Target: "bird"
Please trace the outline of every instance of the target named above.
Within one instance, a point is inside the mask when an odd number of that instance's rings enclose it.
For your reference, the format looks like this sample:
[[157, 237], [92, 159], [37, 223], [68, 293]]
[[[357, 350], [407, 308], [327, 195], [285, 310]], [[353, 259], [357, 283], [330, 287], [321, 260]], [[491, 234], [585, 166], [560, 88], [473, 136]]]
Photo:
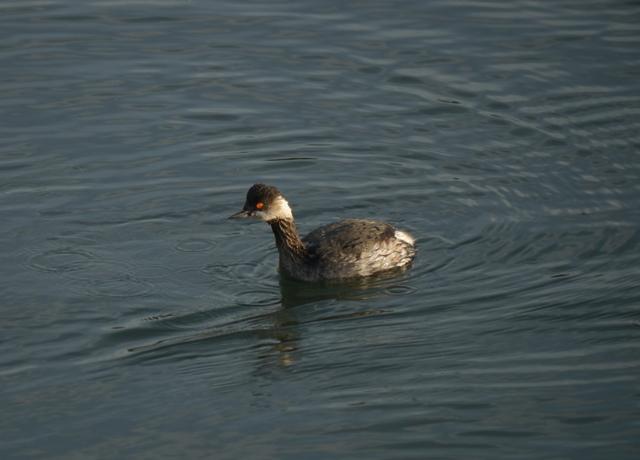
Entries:
[[405, 269], [410, 266], [416, 254], [415, 239], [406, 231], [397, 229], [389, 223], [375, 220], [361, 219], [346, 219], [317, 228], [303, 238], [299, 235], [291, 208], [288, 202], [278, 188], [260, 183], [256, 183], [248, 190], [242, 210], [230, 216], [229, 219], [254, 219], [263, 221], [270, 225], [274, 235], [279, 255], [279, 270], [287, 276], [296, 280], [312, 282], [360, 278], [397, 269]]

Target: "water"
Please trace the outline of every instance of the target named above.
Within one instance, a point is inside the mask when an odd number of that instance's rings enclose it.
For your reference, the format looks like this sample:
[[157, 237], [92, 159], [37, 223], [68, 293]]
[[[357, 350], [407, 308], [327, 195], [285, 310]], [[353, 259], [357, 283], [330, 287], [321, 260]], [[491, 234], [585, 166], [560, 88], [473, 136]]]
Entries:
[[[635, 2], [557, 1], [272, 2], [4, 0], [0, 5], [0, 284], [2, 303], [0, 329], [0, 457], [12, 458], [368, 458], [638, 458], [640, 433], [640, 206], [640, 6]], [[272, 236], [267, 226], [225, 220], [241, 207], [247, 187], [258, 180], [279, 186], [291, 203], [303, 232], [342, 217], [373, 217], [391, 221], [418, 237], [419, 253], [413, 268], [400, 277], [334, 286], [312, 286], [279, 279]]]

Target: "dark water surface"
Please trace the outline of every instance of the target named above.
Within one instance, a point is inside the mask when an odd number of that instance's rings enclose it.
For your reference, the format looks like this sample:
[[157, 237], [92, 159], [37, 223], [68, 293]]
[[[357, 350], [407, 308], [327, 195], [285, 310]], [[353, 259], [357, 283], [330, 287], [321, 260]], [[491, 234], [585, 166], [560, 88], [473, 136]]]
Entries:
[[[632, 1], [322, 1], [272, 2], [3, 0], [0, 4], [0, 458], [46, 458], [387, 459], [640, 458], [640, 3]], [[394, 222], [417, 236], [420, 252], [412, 270], [397, 278], [326, 287], [279, 280], [272, 236], [267, 226], [226, 221], [242, 204], [247, 187], [258, 180], [279, 186], [290, 200], [303, 232], [342, 217], [376, 217]]]

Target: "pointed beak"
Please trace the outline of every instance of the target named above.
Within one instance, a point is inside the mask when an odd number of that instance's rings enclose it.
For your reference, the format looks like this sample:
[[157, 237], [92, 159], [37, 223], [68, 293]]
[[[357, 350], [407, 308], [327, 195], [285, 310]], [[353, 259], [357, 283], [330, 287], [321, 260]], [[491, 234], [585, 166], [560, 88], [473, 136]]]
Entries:
[[249, 211], [243, 210], [240, 211], [228, 217], [228, 219], [239, 219], [251, 217]]

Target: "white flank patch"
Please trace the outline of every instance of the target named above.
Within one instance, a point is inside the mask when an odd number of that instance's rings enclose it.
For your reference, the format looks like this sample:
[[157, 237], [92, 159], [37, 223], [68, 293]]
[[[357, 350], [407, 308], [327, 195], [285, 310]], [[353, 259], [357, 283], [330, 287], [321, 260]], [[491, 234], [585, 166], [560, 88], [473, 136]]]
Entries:
[[396, 238], [405, 242], [412, 246], [416, 245], [415, 244], [415, 241], [413, 237], [409, 234], [403, 231], [397, 230], [395, 232], [395, 238]]

